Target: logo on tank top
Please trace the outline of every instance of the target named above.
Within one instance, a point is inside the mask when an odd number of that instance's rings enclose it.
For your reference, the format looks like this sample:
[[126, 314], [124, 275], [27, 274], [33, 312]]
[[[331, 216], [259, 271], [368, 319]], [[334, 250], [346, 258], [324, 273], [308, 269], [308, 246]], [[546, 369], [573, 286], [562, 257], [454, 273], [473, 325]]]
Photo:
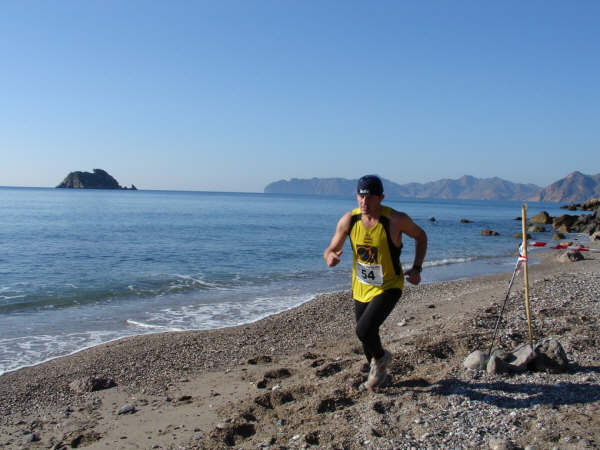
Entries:
[[377, 262], [378, 252], [378, 248], [373, 246], [365, 245], [357, 245], [357, 255], [359, 260], [366, 263], [373, 264]]

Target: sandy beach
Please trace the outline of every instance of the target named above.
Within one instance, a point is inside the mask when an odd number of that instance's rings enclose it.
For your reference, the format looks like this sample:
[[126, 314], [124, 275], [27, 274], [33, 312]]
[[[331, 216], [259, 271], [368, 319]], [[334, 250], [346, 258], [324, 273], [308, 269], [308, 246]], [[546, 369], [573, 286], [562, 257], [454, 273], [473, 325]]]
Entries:
[[[466, 369], [461, 364], [469, 352], [489, 346], [499, 306], [503, 303], [511, 273], [407, 288], [399, 304], [382, 328], [382, 342], [394, 355], [389, 381], [375, 392], [359, 392], [357, 387], [367, 376], [361, 369], [365, 361], [355, 334], [350, 292], [323, 295], [299, 307], [247, 325], [219, 330], [154, 334], [120, 340], [0, 376], [0, 448], [176, 449], [183, 448], [405, 448], [418, 447], [443, 448], [598, 448], [600, 444], [600, 254], [587, 252], [584, 261], [558, 262], [559, 251], [536, 253], [543, 262], [529, 266], [530, 290], [535, 341], [553, 337], [563, 345], [570, 363], [566, 373], [528, 372], [507, 376]], [[521, 275], [513, 287], [495, 346], [510, 350], [528, 340]], [[112, 387], [91, 392], [90, 379], [101, 385]]]

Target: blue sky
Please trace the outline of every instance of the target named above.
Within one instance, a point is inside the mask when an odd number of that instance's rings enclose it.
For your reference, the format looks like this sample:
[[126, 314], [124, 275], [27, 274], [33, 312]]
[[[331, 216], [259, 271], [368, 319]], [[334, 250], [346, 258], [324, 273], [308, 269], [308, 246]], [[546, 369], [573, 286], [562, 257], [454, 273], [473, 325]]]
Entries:
[[425, 182], [467, 174], [482, 178], [497, 176], [512, 181], [546, 186], [575, 170], [594, 175], [600, 171], [600, 1], [375, 1], [155, 1], [80, 1], [7, 1], [0, 4], [0, 186], [55, 186], [71, 171], [104, 168], [122, 184], [136, 184], [139, 188], [260, 192], [268, 182], [289, 178], [332, 177], [357, 178], [365, 173], [377, 173], [397, 183]]

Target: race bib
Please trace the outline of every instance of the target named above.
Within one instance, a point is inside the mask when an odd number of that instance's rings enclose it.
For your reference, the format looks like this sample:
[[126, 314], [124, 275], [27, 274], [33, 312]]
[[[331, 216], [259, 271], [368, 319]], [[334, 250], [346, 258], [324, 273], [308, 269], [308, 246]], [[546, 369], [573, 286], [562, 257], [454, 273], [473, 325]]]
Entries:
[[356, 276], [359, 282], [368, 285], [380, 286], [383, 285], [383, 275], [382, 266], [378, 264], [364, 264], [358, 261], [356, 263]]

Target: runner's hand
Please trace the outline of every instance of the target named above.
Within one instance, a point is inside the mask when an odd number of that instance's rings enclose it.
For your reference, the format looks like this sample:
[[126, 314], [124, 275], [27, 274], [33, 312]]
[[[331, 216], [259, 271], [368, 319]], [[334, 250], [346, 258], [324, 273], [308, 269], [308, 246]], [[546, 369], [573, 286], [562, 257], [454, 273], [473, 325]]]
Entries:
[[338, 250], [340, 251], [331, 251], [328, 253], [326, 262], [329, 267], [333, 267], [337, 265], [341, 260], [340, 256], [343, 252], [343, 250]]
[[421, 275], [419, 271], [411, 268], [411, 269], [407, 270], [405, 274], [406, 279], [412, 284], [414, 285], [418, 285], [420, 283], [421, 279]]

